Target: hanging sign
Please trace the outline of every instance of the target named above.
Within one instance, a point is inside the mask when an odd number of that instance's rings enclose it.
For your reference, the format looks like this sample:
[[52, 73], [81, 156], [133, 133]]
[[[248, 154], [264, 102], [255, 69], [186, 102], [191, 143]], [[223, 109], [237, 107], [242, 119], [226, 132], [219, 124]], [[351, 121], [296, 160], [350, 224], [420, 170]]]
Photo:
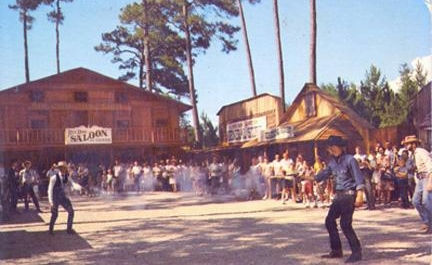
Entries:
[[294, 137], [294, 130], [293, 126], [289, 125], [281, 127], [280, 127], [264, 130], [261, 133], [260, 141], [264, 141], [263, 142], [290, 138]]
[[74, 128], [65, 128], [65, 145], [75, 145], [96, 144], [112, 144], [112, 128], [104, 128], [96, 126], [89, 127], [82, 126]]
[[249, 119], [231, 123], [227, 124], [227, 139], [228, 143], [244, 142], [249, 140], [258, 139], [261, 131], [266, 129], [267, 125], [265, 116], [261, 116], [263, 117]]

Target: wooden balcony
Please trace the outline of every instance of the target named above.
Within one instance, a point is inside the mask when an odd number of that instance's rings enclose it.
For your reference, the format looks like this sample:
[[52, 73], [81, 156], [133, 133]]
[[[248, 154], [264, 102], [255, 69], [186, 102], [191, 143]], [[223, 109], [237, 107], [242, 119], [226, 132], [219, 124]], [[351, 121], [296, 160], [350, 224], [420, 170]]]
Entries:
[[[123, 144], [164, 145], [168, 144], [172, 145], [185, 144], [185, 131], [181, 129], [157, 128], [147, 127], [135, 127], [131, 128], [112, 128], [112, 144]], [[52, 147], [65, 146], [65, 134], [64, 129], [17, 129], [13, 130], [0, 130], [0, 148], [39, 147]]]

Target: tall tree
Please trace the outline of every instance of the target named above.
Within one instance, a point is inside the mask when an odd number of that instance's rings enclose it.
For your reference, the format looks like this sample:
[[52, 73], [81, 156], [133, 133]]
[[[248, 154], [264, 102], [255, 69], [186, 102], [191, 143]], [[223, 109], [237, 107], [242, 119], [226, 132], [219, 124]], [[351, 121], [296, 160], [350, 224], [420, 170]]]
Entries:
[[238, 15], [238, 10], [232, 0], [217, 1], [201, 0], [187, 1], [189, 0], [174, 0], [172, 6], [174, 11], [171, 15], [172, 19], [172, 25], [185, 35], [185, 48], [187, 61], [190, 101], [193, 107], [192, 112], [193, 125], [195, 133], [195, 139], [199, 146], [202, 142], [202, 133], [200, 129], [197, 105], [197, 93], [195, 88], [193, 71], [194, 57], [208, 49], [213, 39], [216, 38], [222, 43], [222, 51], [227, 53], [236, 49], [237, 42], [234, 38], [234, 34], [240, 29], [227, 22], [229, 19]]
[[185, 0], [184, 1], [182, 6], [183, 16], [183, 27], [186, 38], [185, 44], [186, 48], [186, 56], [188, 71], [188, 83], [190, 99], [193, 108], [192, 111], [192, 115], [195, 132], [195, 140], [198, 144], [202, 143], [202, 132], [199, 124], [196, 93], [195, 86], [193, 68], [192, 47], [190, 30], [189, 13], [190, 4]]
[[23, 25], [24, 52], [25, 79], [27, 84], [30, 80], [29, 67], [28, 54], [28, 44], [27, 31], [31, 29], [34, 21], [34, 17], [30, 15], [30, 12], [36, 10], [40, 4], [41, 4], [42, 0], [16, 0], [14, 5], [9, 5], [9, 8], [15, 10], [19, 12], [19, 18]]
[[425, 86], [427, 81], [427, 73], [424, 69], [423, 66], [420, 61], [417, 61], [414, 71], [414, 75], [415, 81], [417, 85], [419, 90]]
[[56, 41], [56, 61], [57, 73], [60, 73], [60, 39], [59, 26], [63, 23], [64, 19], [64, 15], [61, 9], [60, 2], [73, 2], [73, 0], [44, 0], [42, 1], [46, 4], [53, 5], [55, 1], [55, 5], [53, 10], [47, 14], [48, 20], [54, 23], [55, 23]]
[[[250, 80], [251, 84], [252, 94], [255, 97], [257, 94], [256, 86], [254, 69], [252, 60], [252, 56], [251, 54], [249, 41], [246, 22], [242, 4], [242, 0], [237, 0], [238, 7], [241, 20], [242, 30], [243, 34], [243, 38], [245, 45], [248, 64]], [[249, 2], [253, 3], [260, 2], [260, 0], [249, 0]]]
[[315, 84], [317, 83], [316, 70], [316, 47], [317, 43], [316, 39], [317, 35], [317, 31], [316, 10], [316, 0], [310, 0], [310, 11], [311, 19], [310, 24], [311, 28], [310, 53], [310, 82], [314, 83]]
[[144, 0], [139, 3], [130, 4], [123, 8], [119, 17], [121, 25], [114, 30], [110, 32], [102, 34], [102, 43], [95, 47], [96, 51], [114, 55], [112, 62], [120, 64], [119, 68], [127, 72], [119, 78], [124, 81], [137, 77], [140, 88], [144, 88], [144, 79], [145, 81], [145, 90], [161, 92], [165, 89], [169, 92], [178, 95], [187, 95], [187, 78], [183, 70], [183, 62], [186, 60], [183, 46], [184, 38], [179, 35], [178, 32], [170, 28], [168, 14], [171, 11], [164, 1]]
[[215, 146], [218, 144], [219, 140], [218, 134], [218, 130], [217, 126], [214, 126], [210, 119], [208, 117], [203, 111], [200, 116], [201, 120], [200, 126], [203, 133], [203, 141], [202, 146], [206, 148]]
[[282, 52], [282, 48], [280, 32], [279, 14], [278, 7], [278, 0], [273, 0], [273, 10], [275, 25], [275, 33], [277, 48], [278, 61], [279, 71], [279, 85], [280, 95], [282, 103], [282, 109], [284, 113], [285, 111], [285, 95], [284, 76], [283, 57]]

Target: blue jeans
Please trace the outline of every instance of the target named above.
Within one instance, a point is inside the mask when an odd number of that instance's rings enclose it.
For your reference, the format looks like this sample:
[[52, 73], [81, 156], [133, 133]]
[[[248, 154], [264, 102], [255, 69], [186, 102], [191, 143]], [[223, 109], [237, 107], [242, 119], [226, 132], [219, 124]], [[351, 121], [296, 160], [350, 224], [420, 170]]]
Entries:
[[432, 192], [428, 192], [426, 189], [427, 181], [428, 183], [428, 179], [427, 177], [425, 178], [419, 179], [418, 183], [417, 183], [413, 197], [413, 204], [419, 213], [420, 216], [424, 224], [428, 225], [432, 225]]

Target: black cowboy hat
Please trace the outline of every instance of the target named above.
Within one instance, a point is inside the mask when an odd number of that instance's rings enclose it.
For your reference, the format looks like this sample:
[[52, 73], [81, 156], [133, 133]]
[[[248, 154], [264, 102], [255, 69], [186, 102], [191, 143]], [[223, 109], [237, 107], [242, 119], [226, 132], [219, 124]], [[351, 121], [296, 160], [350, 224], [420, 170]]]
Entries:
[[334, 145], [337, 146], [346, 146], [346, 141], [340, 136], [332, 136], [334, 135], [330, 136], [329, 137], [327, 140], [327, 145], [330, 146]]

